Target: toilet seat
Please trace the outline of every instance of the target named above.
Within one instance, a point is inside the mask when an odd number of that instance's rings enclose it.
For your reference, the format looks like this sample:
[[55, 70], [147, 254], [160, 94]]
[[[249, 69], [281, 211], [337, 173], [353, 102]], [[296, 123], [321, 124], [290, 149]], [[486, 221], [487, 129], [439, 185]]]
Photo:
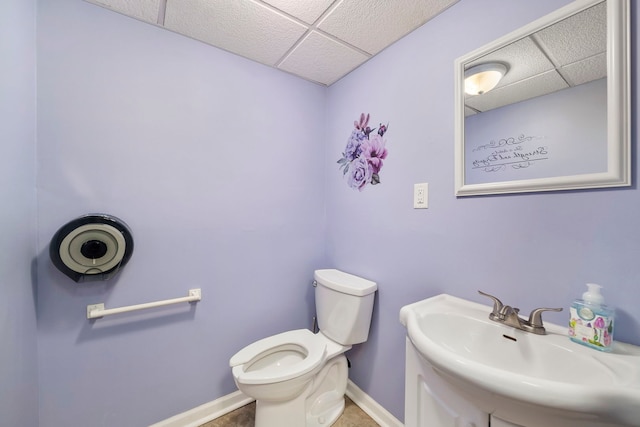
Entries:
[[[300, 329], [286, 332], [268, 337], [255, 342], [245, 347], [233, 356], [229, 361], [233, 375], [238, 382], [246, 384], [267, 384], [285, 381], [306, 374], [323, 365], [327, 357], [326, 341], [314, 334], [309, 329]], [[295, 351], [303, 354], [305, 358], [294, 363], [281, 365], [277, 364], [259, 369], [249, 370], [253, 364], [270, 355], [281, 351]]]

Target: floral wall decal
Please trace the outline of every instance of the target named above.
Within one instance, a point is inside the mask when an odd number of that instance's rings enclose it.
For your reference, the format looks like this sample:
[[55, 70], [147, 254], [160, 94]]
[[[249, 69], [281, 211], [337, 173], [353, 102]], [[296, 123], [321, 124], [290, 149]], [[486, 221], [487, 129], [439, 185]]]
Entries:
[[347, 184], [352, 188], [361, 191], [365, 188], [367, 184], [375, 185], [381, 183], [379, 173], [383, 165], [383, 160], [387, 157], [386, 140], [382, 138], [388, 130], [388, 125], [379, 124], [376, 133], [376, 128], [372, 129], [368, 126], [370, 115], [362, 113], [359, 121], [354, 121], [355, 128], [348, 139], [347, 144], [341, 158], [337, 162], [343, 172], [343, 176], [347, 176]]

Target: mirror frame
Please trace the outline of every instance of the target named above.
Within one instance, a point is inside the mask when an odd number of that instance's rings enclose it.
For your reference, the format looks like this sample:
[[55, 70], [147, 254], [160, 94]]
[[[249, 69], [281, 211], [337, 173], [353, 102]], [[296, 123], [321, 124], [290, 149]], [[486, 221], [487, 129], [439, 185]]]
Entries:
[[[629, 0], [576, 0], [570, 4], [476, 50], [455, 60], [455, 196], [464, 196], [595, 188], [631, 186], [630, 126], [630, 47]], [[468, 63], [544, 28], [603, 1], [607, 3], [607, 151], [608, 160], [606, 172], [510, 181], [500, 181], [478, 184], [465, 184], [465, 156], [464, 65]]]

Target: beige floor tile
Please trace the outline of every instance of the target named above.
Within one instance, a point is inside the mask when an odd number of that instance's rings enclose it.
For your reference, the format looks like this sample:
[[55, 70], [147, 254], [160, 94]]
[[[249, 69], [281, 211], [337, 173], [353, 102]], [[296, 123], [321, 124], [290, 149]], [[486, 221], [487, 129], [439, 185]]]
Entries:
[[[255, 402], [238, 409], [215, 420], [208, 422], [200, 427], [253, 427], [255, 414]], [[333, 427], [379, 427], [379, 425], [374, 421], [356, 405], [350, 399], [345, 397], [345, 410]], [[300, 427], [298, 426], [282, 426], [285, 427]]]

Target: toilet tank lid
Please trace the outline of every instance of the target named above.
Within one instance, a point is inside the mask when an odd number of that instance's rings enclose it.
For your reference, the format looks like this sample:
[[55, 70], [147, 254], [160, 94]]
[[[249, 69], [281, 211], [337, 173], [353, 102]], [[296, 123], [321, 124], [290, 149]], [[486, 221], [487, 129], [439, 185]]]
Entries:
[[321, 270], [316, 270], [314, 274], [314, 279], [320, 284], [336, 291], [356, 296], [364, 296], [372, 293], [377, 290], [377, 284], [369, 280], [347, 273], [334, 269], [325, 269]]

